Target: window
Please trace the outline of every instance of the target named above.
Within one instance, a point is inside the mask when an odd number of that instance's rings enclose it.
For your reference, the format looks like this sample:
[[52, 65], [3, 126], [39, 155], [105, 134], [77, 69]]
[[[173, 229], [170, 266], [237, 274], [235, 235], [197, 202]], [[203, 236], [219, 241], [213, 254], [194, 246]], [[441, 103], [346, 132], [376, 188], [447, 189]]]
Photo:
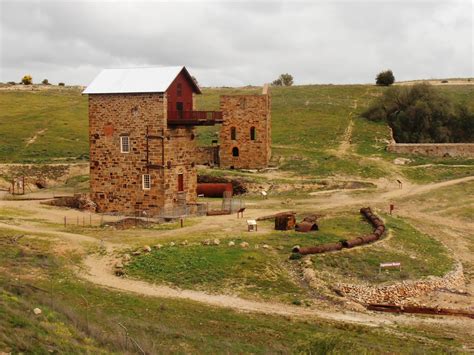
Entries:
[[237, 136], [236, 132], [236, 128], [235, 127], [231, 127], [231, 140], [236, 140], [236, 134]]
[[178, 173], [178, 192], [183, 192], [184, 190], [184, 174], [180, 173], [179, 175]]
[[130, 151], [130, 143], [129, 136], [120, 136], [120, 145], [121, 153], [129, 153]]
[[177, 96], [180, 97], [182, 96], [182, 85], [183, 84], [179, 83], [177, 85]]
[[255, 127], [251, 127], [250, 130], [250, 140], [254, 141], [255, 139], [256, 141], [256, 131]]
[[151, 178], [150, 174], [146, 174], [142, 175], [142, 184], [143, 190], [150, 190], [151, 188]]
[[238, 157], [239, 155], [239, 149], [236, 147], [235, 146], [232, 150], [232, 153], [233, 157]]

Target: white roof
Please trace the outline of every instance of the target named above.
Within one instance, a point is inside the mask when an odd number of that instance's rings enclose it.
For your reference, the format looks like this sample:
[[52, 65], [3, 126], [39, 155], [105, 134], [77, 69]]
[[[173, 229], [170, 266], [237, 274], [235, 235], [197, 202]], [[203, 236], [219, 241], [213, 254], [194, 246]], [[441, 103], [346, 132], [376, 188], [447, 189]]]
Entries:
[[136, 68], [110, 69], [104, 69], [99, 74], [83, 92], [83, 94], [99, 94], [122, 93], [140, 93], [165, 92], [184, 67], [182, 66], [174, 66], [170, 67], [158, 67]]

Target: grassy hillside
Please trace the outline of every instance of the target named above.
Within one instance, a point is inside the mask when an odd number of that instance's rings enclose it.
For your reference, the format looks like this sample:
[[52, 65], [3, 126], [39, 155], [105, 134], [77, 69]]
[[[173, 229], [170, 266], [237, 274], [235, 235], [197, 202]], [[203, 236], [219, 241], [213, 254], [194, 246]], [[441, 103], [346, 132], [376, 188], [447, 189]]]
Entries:
[[[272, 88], [272, 102], [273, 164], [299, 175], [308, 175], [321, 177], [343, 175], [365, 178], [377, 178], [394, 174], [392, 161], [396, 156], [385, 151], [385, 143], [389, 137], [389, 131], [386, 125], [367, 121], [358, 116], [369, 105], [372, 100], [383, 93], [384, 88], [366, 85], [313, 85]], [[88, 151], [87, 116], [87, 98], [75, 89], [53, 89], [41, 91], [0, 91], [0, 141], [0, 162], [46, 162], [62, 159], [68, 160], [87, 159]], [[433, 166], [421, 170], [414, 168], [397, 168], [396, 174], [405, 175], [408, 179], [424, 181], [428, 177], [434, 180], [467, 175], [473, 173], [470, 167], [445, 168]], [[204, 90], [204, 94], [198, 97], [198, 109], [218, 110], [220, 94], [259, 93], [259, 88], [220, 88]], [[467, 102], [474, 110], [474, 94], [471, 86], [436, 86], [456, 102]], [[206, 145], [216, 138], [219, 127], [199, 127], [199, 142]], [[460, 164], [460, 160], [416, 158], [412, 165], [432, 163]]]
[[78, 90], [72, 89], [53, 89], [41, 91], [0, 91], [0, 142], [0, 162], [38, 162], [51, 161], [58, 158], [79, 159], [87, 157], [88, 147], [87, 98], [82, 96]]
[[[14, 231], [0, 228], [0, 269], [6, 270], [0, 274], [0, 351], [16, 353], [86, 353], [90, 354], [129, 353], [139, 353], [137, 343], [147, 354], [166, 353], [251, 353], [256, 354], [279, 353], [310, 353], [315, 354], [356, 352], [366, 354], [395, 353], [438, 353], [453, 352], [461, 346], [457, 337], [447, 339], [433, 329], [421, 330], [405, 327], [395, 331], [382, 328], [315, 319], [301, 320], [271, 315], [238, 313], [224, 308], [207, 307], [190, 301], [143, 297], [124, 292], [114, 292], [77, 279], [66, 266], [70, 266], [77, 262], [77, 255], [68, 253], [61, 256], [54, 256], [50, 243], [44, 239], [45, 235], [32, 234], [15, 243], [9, 242]], [[31, 311], [38, 306], [43, 312], [37, 316]], [[125, 337], [121, 324], [128, 329], [129, 338]]]

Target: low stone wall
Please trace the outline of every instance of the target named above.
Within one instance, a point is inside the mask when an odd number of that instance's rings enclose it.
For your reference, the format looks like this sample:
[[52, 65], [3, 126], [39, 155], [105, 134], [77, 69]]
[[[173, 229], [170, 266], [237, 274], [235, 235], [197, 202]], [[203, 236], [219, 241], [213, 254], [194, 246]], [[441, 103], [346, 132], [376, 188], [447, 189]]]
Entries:
[[210, 166], [214, 165], [214, 150], [215, 148], [211, 146], [206, 146], [204, 147], [197, 147], [196, 151], [195, 152], [195, 160], [196, 164], [201, 165], [210, 165]]
[[339, 292], [352, 300], [363, 304], [378, 303], [401, 304], [409, 298], [421, 296], [429, 293], [438, 289], [447, 289], [456, 290], [465, 286], [465, 282], [462, 265], [458, 263], [454, 270], [448, 273], [443, 277], [429, 277], [423, 280], [401, 282], [396, 284], [375, 286], [369, 285], [338, 284], [335, 288]]
[[405, 143], [390, 143], [387, 147], [387, 151], [402, 154], [415, 154], [439, 157], [474, 157], [474, 143]]

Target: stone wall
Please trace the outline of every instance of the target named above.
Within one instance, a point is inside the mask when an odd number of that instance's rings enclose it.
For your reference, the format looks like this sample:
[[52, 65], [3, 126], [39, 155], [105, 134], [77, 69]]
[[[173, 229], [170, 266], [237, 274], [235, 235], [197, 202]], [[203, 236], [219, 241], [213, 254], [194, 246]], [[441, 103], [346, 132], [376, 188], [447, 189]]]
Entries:
[[374, 303], [381, 303], [402, 304], [410, 298], [421, 296], [429, 293], [438, 289], [456, 290], [465, 286], [465, 282], [462, 265], [458, 263], [454, 270], [450, 272], [443, 277], [431, 277], [421, 280], [401, 282], [393, 284], [376, 286], [368, 285], [362, 285], [340, 284], [335, 288], [341, 293], [354, 301], [365, 304]]
[[412, 143], [390, 143], [387, 148], [388, 151], [400, 154], [415, 154], [439, 157], [474, 157], [474, 143], [426, 143], [422, 144]]
[[[97, 205], [99, 212], [109, 212], [132, 213], [145, 210], [152, 214], [156, 214], [167, 208], [196, 201], [196, 193], [197, 175], [195, 165], [195, 134], [193, 128], [168, 128], [166, 120], [167, 108], [166, 98], [161, 94], [123, 94], [89, 95], [90, 175], [91, 198]], [[130, 153], [121, 153], [119, 137], [123, 135], [128, 135], [130, 139]], [[151, 189], [145, 191], [142, 187], [142, 174], [151, 174]], [[184, 174], [184, 192], [178, 192], [178, 177], [180, 173]], [[147, 129], [149, 136], [155, 136], [155, 139], [147, 139]], [[163, 135], [164, 139], [156, 138]]]
[[[255, 169], [267, 167], [271, 156], [271, 98], [266, 87], [264, 93], [260, 95], [241, 95], [221, 96], [220, 103], [220, 107], [223, 114], [223, 122], [220, 133], [219, 163], [220, 167], [227, 168], [240, 168]], [[255, 140], [251, 136], [251, 128], [255, 128]], [[234, 140], [232, 137], [231, 131], [234, 127], [236, 135]], [[234, 156], [233, 150], [238, 148], [238, 156]]]
[[219, 147], [208, 146], [205, 146], [201, 147], [197, 147], [196, 151], [195, 152], [195, 158], [196, 164], [213, 166], [215, 162], [214, 161], [214, 153], [216, 148], [218, 148]]

